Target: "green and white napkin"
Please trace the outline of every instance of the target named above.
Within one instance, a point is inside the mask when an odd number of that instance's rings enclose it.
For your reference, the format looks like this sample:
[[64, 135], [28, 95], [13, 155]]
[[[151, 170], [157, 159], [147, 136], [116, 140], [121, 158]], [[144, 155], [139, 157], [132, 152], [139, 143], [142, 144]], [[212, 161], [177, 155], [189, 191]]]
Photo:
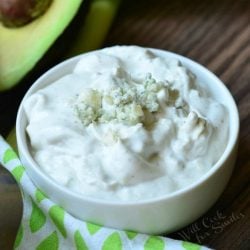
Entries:
[[209, 248], [184, 241], [179, 241], [164, 237], [147, 235], [134, 232], [123, 231], [109, 228], [97, 225], [80, 220], [74, 217], [62, 208], [56, 204], [34, 184], [26, 172], [25, 168], [22, 164], [17, 155], [0, 135], [0, 163], [14, 176], [21, 190], [23, 201], [23, 215], [16, 239], [14, 249], [33, 250], [33, 249], [42, 250], [57, 250], [62, 249], [69, 250], [73, 249], [80, 250], [161, 250], [205, 250]]

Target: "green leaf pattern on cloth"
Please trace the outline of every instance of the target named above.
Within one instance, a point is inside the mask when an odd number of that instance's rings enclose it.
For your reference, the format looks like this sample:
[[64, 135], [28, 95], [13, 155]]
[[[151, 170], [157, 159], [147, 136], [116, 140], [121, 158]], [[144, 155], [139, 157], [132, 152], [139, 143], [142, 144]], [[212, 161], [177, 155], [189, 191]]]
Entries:
[[126, 231], [126, 234], [127, 236], [130, 240], [135, 238], [136, 237], [138, 233], [130, 231]]
[[95, 224], [89, 223], [85, 223], [87, 224], [87, 228], [90, 234], [93, 235], [103, 227], [100, 226]]
[[37, 188], [35, 193], [36, 201], [39, 203], [46, 198], [48, 197], [38, 188]]
[[59, 246], [59, 240], [56, 232], [53, 232], [52, 234], [47, 237], [43, 240], [42, 241], [37, 247], [36, 250], [58, 250]]
[[122, 250], [122, 242], [120, 236], [118, 232], [115, 232], [113, 233], [109, 236], [108, 237], [104, 242], [102, 249], [103, 250]]
[[108, 228], [85, 222], [74, 217], [52, 201], [39, 189], [34, 184], [26, 172], [25, 168], [17, 157], [15, 153], [4, 140], [0, 135], [0, 163], [8, 170], [12, 173], [19, 182], [19, 186], [23, 195], [24, 204], [23, 215], [20, 228], [15, 241], [15, 250], [22, 250], [32, 249], [43, 250], [66, 250], [70, 249], [83, 250], [137, 250], [137, 249], [144, 250], [208, 250], [208, 248], [187, 242], [179, 241], [164, 237], [153, 236]]
[[78, 230], [77, 230], [74, 235], [74, 239], [76, 247], [77, 250], [88, 250], [88, 248], [82, 236], [81, 235], [80, 231]]
[[31, 200], [32, 204], [32, 211], [30, 219], [30, 229], [32, 233], [36, 232], [44, 225], [46, 221], [46, 217], [42, 211], [33, 200]]
[[21, 165], [17, 166], [11, 171], [11, 172], [18, 183], [19, 182], [20, 182], [21, 179], [25, 170], [25, 168]]
[[3, 163], [5, 164], [14, 159], [17, 159], [18, 157], [16, 153], [11, 149], [10, 148], [6, 150], [3, 157]]
[[200, 250], [201, 248], [201, 246], [190, 242], [184, 241], [183, 240], [182, 246], [183, 246], [185, 250]]
[[67, 235], [67, 234], [64, 223], [64, 219], [65, 211], [59, 206], [55, 205], [50, 208], [49, 213], [50, 216], [55, 225], [61, 233], [66, 239]]
[[165, 244], [163, 240], [159, 237], [155, 236], [150, 236], [146, 242], [144, 246], [144, 250], [153, 250], [151, 249], [158, 250], [163, 250], [165, 246]]
[[22, 223], [19, 227], [15, 241], [14, 245], [14, 249], [15, 249], [21, 244], [23, 237], [23, 228]]

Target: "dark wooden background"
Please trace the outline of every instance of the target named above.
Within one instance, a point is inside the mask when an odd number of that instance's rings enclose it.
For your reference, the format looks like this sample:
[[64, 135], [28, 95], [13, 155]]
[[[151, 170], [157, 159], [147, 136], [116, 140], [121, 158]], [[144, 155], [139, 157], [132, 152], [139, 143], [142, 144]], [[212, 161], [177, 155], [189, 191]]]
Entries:
[[[238, 157], [233, 175], [226, 189], [215, 205], [201, 218], [187, 227], [168, 236], [178, 239], [184, 239], [203, 244], [216, 249], [233, 249], [237, 250], [250, 249], [250, 211], [249, 200], [250, 138], [250, 117], [249, 113], [250, 107], [250, 66], [249, 62], [250, 48], [250, 2], [246, 0], [159, 0], [155, 1], [151, 0], [124, 0], [117, 17], [103, 46], [108, 46], [120, 44], [134, 44], [142, 46], [160, 48], [175, 52], [191, 58], [207, 67], [222, 79], [231, 92], [235, 99], [239, 109], [241, 125]], [[0, 168], [0, 249], [11, 249], [20, 218], [22, 208], [20, 195], [16, 184], [7, 172]], [[6, 135], [14, 124], [17, 106], [30, 83], [23, 84], [11, 91], [0, 95], [0, 133]]]

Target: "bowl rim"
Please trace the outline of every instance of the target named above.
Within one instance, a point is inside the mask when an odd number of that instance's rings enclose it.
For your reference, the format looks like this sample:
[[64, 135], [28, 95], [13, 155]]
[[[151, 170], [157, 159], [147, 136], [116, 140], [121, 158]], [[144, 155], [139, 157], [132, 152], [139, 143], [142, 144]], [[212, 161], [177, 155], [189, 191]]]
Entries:
[[[217, 162], [204, 174], [192, 184], [165, 195], [153, 198], [144, 199], [136, 201], [107, 200], [103, 199], [90, 197], [73, 191], [66, 187], [56, 182], [43, 171], [40, 168], [24, 145], [26, 143], [22, 140], [22, 136], [27, 137], [25, 129], [21, 130], [21, 126], [24, 113], [23, 106], [24, 101], [30, 94], [34, 93], [38, 85], [43, 86], [45, 80], [56, 72], [62, 67], [66, 65], [74, 64], [82, 57], [91, 53], [93, 53], [100, 50], [97, 50], [81, 54], [63, 61], [53, 67], [44, 73], [33, 83], [24, 96], [19, 106], [16, 122], [16, 134], [19, 154], [20, 154], [25, 158], [29, 165], [28, 167], [24, 166], [29, 172], [29, 166], [35, 173], [37, 175], [56, 189], [56, 191], [59, 191], [82, 201], [87, 202], [104, 205], [121, 206], [134, 206], [150, 204], [174, 198], [185, 194], [199, 187], [216, 173], [221, 168], [232, 152], [237, 144], [239, 132], [239, 115], [237, 107], [232, 95], [225, 85], [215, 74], [199, 63], [187, 57], [166, 50], [147, 47], [143, 47], [161, 56], [162, 55], [168, 56], [171, 58], [176, 58], [188, 68], [192, 64], [192, 68], [196, 68], [196, 71], [209, 76], [219, 87], [231, 104], [226, 106], [231, 117], [233, 118], [229, 120], [229, 131], [230, 135], [228, 139], [228, 143], [223, 153]], [[234, 129], [232, 130], [232, 125], [230, 120], [232, 120], [234, 124]]]

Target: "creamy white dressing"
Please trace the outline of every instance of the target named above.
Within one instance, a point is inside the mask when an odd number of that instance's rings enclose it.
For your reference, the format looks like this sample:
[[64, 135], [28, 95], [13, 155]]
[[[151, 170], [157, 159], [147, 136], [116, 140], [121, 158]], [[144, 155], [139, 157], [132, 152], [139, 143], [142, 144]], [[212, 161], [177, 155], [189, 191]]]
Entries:
[[82, 195], [102, 199], [128, 201], [141, 200], [158, 197], [176, 191], [193, 183], [203, 175], [218, 161], [226, 146], [228, 134], [227, 111], [225, 107], [216, 101], [205, 87], [197, 81], [195, 76], [177, 60], [156, 55], [150, 50], [134, 46], [117, 46], [84, 55], [75, 67], [72, 73], [63, 77], [28, 97], [23, 104], [28, 120], [27, 132], [29, 137], [32, 155], [42, 170], [55, 181]]

